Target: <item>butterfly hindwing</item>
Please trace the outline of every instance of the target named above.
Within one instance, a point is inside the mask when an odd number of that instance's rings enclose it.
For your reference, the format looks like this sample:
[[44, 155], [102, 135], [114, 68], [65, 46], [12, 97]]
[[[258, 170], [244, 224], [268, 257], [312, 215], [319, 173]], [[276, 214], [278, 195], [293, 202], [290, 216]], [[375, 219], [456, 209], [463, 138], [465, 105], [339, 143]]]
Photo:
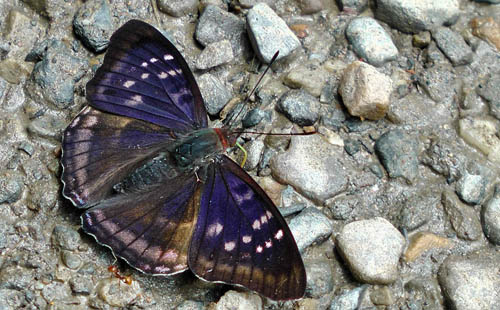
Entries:
[[199, 216], [191, 242], [188, 258], [189, 267], [197, 275], [206, 280], [241, 285], [273, 299], [283, 300], [300, 298], [304, 294], [306, 282], [304, 265], [292, 235], [281, 215], [264, 191], [235, 163], [226, 156], [221, 156], [207, 168], [207, 176], [201, 196]]
[[180, 53], [157, 29], [146, 23], [136, 20], [131, 20], [121, 27], [112, 35], [109, 46], [102, 65], [97, 71], [94, 77], [87, 85], [86, 91], [88, 100], [92, 106], [107, 112], [139, 119], [179, 131], [185, 131], [207, 126], [206, 110], [198, 87], [191, 71]]
[[183, 175], [170, 182], [168, 186], [161, 184], [150, 185], [134, 192], [117, 195], [101, 202], [87, 211], [82, 216], [82, 224], [84, 231], [94, 236], [99, 243], [111, 248], [114, 254], [122, 258], [135, 268], [143, 272], [151, 274], [174, 274], [187, 269], [187, 257], [190, 237], [194, 229], [198, 213], [201, 183], [197, 183], [194, 175], [190, 176]]
[[112, 194], [112, 187], [144, 161], [156, 155], [159, 149], [171, 142], [173, 138], [171, 130], [146, 122], [130, 118], [102, 112], [91, 107], [85, 107], [64, 131], [62, 147], [63, 152], [61, 161], [63, 168], [62, 180], [64, 184], [63, 194], [79, 207], [88, 207]]

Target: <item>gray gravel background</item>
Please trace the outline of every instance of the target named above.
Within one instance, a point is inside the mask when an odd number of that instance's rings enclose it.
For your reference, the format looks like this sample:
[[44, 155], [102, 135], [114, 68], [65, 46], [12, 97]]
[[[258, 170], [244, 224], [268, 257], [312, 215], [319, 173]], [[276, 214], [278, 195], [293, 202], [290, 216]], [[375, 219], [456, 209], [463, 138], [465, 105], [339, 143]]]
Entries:
[[[500, 309], [500, 52], [500, 0], [420, 0], [325, 0], [231, 1], [217, 0], [159, 1], [91, 0], [85, 1], [39, 0], [1, 0], [0, 5], [0, 309], [437, 309]], [[85, 104], [85, 85], [101, 62], [112, 32], [133, 17], [154, 24], [179, 48], [197, 77], [214, 127], [240, 109], [239, 97], [244, 97], [277, 49], [281, 56], [244, 109], [243, 125], [254, 131], [288, 133], [316, 127], [318, 134], [310, 136], [242, 136], [250, 157], [245, 167], [271, 196], [286, 217], [305, 261], [308, 277], [306, 296], [299, 301], [276, 303], [242, 289], [203, 282], [188, 272], [170, 277], [146, 277], [118, 260], [120, 275], [132, 275], [132, 285], [124, 283], [107, 270], [114, 261], [113, 255], [80, 230], [80, 212], [61, 196], [59, 155], [62, 131]], [[237, 160], [241, 153], [231, 153]]]

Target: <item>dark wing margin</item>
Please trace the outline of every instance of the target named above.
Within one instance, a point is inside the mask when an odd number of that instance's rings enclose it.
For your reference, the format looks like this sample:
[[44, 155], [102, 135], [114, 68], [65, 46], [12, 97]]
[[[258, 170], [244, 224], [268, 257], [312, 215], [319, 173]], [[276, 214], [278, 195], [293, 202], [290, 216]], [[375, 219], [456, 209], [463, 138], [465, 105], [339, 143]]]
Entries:
[[235, 163], [226, 156], [221, 156], [218, 163], [211, 164], [207, 170], [207, 177], [201, 197], [199, 216], [189, 249], [188, 260], [189, 267], [197, 276], [209, 281], [217, 281], [244, 286], [274, 300], [287, 300], [300, 298], [304, 295], [306, 284], [305, 268], [293, 237], [285, 221], [270, 199], [251, 177]]
[[173, 132], [169, 129], [135, 119], [102, 112], [91, 107], [86, 107], [79, 113], [66, 129], [63, 135], [61, 164], [63, 168], [62, 179], [64, 186], [63, 195], [72, 201], [75, 206], [86, 208], [111, 195], [113, 191], [112, 187], [139, 166], [143, 162], [155, 156], [159, 149], [170, 143], [173, 139]]
[[197, 182], [194, 175], [189, 176], [183, 175], [167, 182], [143, 188], [135, 192], [117, 195], [101, 202], [94, 207], [86, 211], [82, 216], [82, 227], [85, 232], [94, 236], [99, 243], [110, 248], [114, 255], [124, 259], [128, 264], [142, 272], [155, 275], [167, 275], [182, 272], [188, 268], [187, 259], [190, 238], [194, 229], [198, 214], [201, 183]]
[[185, 60], [173, 44], [154, 27], [144, 22], [137, 20], [130, 20], [116, 31], [111, 37], [109, 46], [102, 65], [97, 71], [94, 77], [87, 85], [86, 91], [88, 100], [92, 106], [107, 112], [130, 117], [146, 121], [169, 128], [182, 131], [200, 128], [207, 126], [206, 112], [202, 97], [194, 77]]

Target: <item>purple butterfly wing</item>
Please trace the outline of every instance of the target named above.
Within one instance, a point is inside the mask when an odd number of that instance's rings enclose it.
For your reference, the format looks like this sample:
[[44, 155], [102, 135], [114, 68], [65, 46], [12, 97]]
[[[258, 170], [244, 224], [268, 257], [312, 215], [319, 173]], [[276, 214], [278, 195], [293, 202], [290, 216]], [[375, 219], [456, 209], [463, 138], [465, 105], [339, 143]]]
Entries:
[[206, 110], [198, 87], [191, 71], [180, 53], [157, 29], [146, 23], [136, 20], [131, 20], [125, 24], [112, 35], [109, 46], [102, 65], [97, 71], [94, 77], [87, 85], [86, 92], [88, 100], [92, 106], [107, 112], [142, 120], [179, 131], [186, 131], [207, 126]]
[[113, 191], [112, 187], [135, 169], [139, 167], [141, 163], [155, 156], [157, 152], [172, 141], [175, 136], [172, 130], [139, 120], [102, 112], [91, 107], [86, 107], [80, 112], [66, 129], [63, 135], [62, 152], [61, 160], [63, 171], [61, 179], [64, 185], [63, 195], [72, 201], [77, 207], [88, 207], [109, 196]]
[[207, 177], [201, 197], [199, 216], [189, 249], [188, 260], [189, 268], [198, 276], [209, 281], [219, 281], [231, 284], [241, 285], [272, 299], [279, 300], [297, 299], [302, 297], [305, 291], [306, 281], [305, 269], [294, 239], [284, 219], [264, 191], [235, 163], [225, 156], [221, 156], [218, 163], [211, 164], [207, 170]]
[[139, 190], [128, 193], [116, 195], [101, 202], [87, 211], [82, 216], [82, 226], [84, 231], [94, 236], [99, 243], [112, 249], [114, 255], [121, 257], [130, 265], [143, 272], [158, 275], [174, 274], [188, 269], [187, 256], [190, 237], [194, 229], [199, 208], [199, 202], [201, 183], [197, 182], [195, 176], [184, 175], [177, 178], [172, 182], [149, 185]]

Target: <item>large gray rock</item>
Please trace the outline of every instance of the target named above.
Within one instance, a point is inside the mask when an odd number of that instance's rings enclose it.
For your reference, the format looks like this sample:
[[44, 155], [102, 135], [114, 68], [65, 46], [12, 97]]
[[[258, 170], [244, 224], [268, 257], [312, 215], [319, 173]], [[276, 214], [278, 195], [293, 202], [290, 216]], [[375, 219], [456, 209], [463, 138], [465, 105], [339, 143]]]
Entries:
[[205, 73], [197, 78], [198, 86], [199, 84], [200, 91], [205, 102], [205, 106], [208, 114], [213, 115], [217, 115], [224, 107], [232, 97], [230, 90], [226, 87], [222, 81], [215, 76], [209, 73]]
[[417, 33], [425, 30], [429, 30], [442, 25], [450, 25], [455, 23], [460, 13], [459, 0], [442, 0], [438, 1], [432, 0], [377, 0], [376, 17], [379, 19], [404, 32], [411, 33]]
[[432, 35], [438, 46], [448, 58], [452, 63], [455, 66], [468, 64], [472, 62], [474, 54], [469, 46], [465, 41], [462, 36], [454, 31], [447, 27], [440, 27], [432, 31]]
[[100, 52], [106, 49], [109, 43], [109, 40], [113, 32], [113, 26], [110, 11], [107, 0], [92, 0], [84, 2], [84, 3], [77, 12], [73, 21], [74, 32], [79, 36], [85, 45], [96, 52]]
[[289, 227], [296, 241], [299, 251], [302, 252], [309, 246], [316, 242], [321, 241], [330, 236], [333, 231], [332, 225], [329, 219], [320, 211], [314, 207], [308, 207], [290, 221]]

